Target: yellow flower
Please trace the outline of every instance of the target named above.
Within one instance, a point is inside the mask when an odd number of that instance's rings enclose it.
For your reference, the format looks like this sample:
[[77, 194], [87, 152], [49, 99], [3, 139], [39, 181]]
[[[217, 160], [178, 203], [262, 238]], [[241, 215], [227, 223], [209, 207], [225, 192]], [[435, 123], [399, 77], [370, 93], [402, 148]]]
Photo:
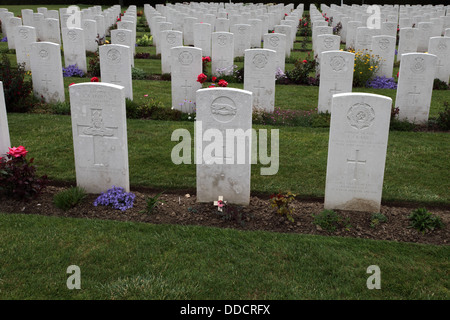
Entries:
[[104, 42], [107, 44], [111, 43], [107, 40]]
[[362, 74], [362, 72], [359, 73]]
[[378, 68], [378, 66], [375, 66], [375, 68]]

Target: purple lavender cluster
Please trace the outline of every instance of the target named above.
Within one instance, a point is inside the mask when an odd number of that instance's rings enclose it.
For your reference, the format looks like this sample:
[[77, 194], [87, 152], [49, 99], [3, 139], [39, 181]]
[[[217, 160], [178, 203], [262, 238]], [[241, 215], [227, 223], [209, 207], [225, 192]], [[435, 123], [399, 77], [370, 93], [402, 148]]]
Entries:
[[76, 64], [72, 65], [69, 65], [69, 66], [65, 68], [63, 66], [63, 77], [82, 77], [84, 76], [84, 72], [78, 68]]
[[133, 207], [134, 200], [135, 198], [135, 194], [125, 192], [124, 188], [118, 187], [113, 186], [112, 188], [103, 193], [94, 201], [93, 205], [96, 206], [100, 205], [107, 206], [111, 206], [115, 209], [120, 209], [118, 210], [124, 211], [128, 209]]
[[8, 41], [6, 36], [0, 40], [0, 42], [7, 42]]
[[366, 87], [368, 87], [376, 89], [397, 89], [397, 84], [394, 79], [394, 77], [390, 78], [383, 76], [381, 77], [377, 76], [373, 79], [368, 81], [366, 85]]

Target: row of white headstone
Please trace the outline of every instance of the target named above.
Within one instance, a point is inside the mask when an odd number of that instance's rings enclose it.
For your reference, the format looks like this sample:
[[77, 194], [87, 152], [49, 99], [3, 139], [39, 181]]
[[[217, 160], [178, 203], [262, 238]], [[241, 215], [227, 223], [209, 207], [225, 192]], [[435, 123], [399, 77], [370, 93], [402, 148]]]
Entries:
[[[335, 94], [332, 99], [332, 111], [329, 140], [325, 196], [325, 208], [361, 211], [378, 212], [380, 208], [392, 100], [386, 97], [363, 93]], [[230, 88], [210, 88], [197, 91], [196, 149], [197, 159], [197, 198], [199, 202], [211, 202], [217, 200], [220, 195], [231, 204], [248, 205], [250, 200], [250, 177], [252, 158], [252, 144], [258, 141], [253, 141], [252, 128], [252, 104], [253, 94], [249, 91]], [[123, 187], [126, 191], [130, 191], [125, 97], [125, 88], [114, 84], [88, 82], [69, 87], [76, 175], [77, 185], [86, 189], [87, 193], [101, 193], [114, 186]], [[4, 155], [10, 145], [3, 93], [1, 89], [0, 96], [0, 154]], [[235, 149], [242, 150], [243, 143], [245, 147], [245, 161], [237, 159], [242, 156]], [[231, 130], [244, 136], [238, 138], [233, 134], [230, 142], [227, 134]], [[210, 130], [214, 130], [214, 143], [209, 138], [204, 138]]]

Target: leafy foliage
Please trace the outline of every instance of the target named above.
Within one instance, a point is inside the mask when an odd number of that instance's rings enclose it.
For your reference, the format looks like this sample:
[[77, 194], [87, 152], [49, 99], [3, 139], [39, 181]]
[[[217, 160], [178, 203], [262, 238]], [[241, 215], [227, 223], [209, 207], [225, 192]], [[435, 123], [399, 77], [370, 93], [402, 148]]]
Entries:
[[413, 228], [423, 233], [431, 231], [438, 228], [442, 228], [444, 225], [440, 217], [434, 215], [430, 212], [425, 209], [427, 208], [420, 208], [413, 211], [408, 217], [410, 221], [410, 228]]
[[374, 228], [378, 226], [381, 223], [385, 223], [387, 222], [387, 218], [384, 214], [380, 213], [373, 213], [371, 217], [371, 220], [370, 227]]
[[56, 207], [66, 211], [74, 207], [83, 200], [86, 196], [86, 192], [83, 188], [76, 186], [78, 187], [72, 187], [56, 194], [53, 199], [54, 204]]
[[45, 187], [48, 181], [46, 175], [39, 178], [36, 175], [36, 167], [33, 165], [34, 157], [27, 161], [26, 156], [26, 151], [23, 147], [13, 148], [14, 149], [23, 148], [24, 153], [20, 154], [15, 154], [10, 150], [6, 156], [6, 158], [0, 158], [0, 195], [3, 195], [25, 201], [35, 198]]
[[91, 77], [99, 77], [100, 75], [100, 62], [99, 53], [97, 50], [89, 60], [88, 69], [87, 67], [88, 75]]
[[148, 197], [146, 200], [146, 210], [143, 212], [146, 212], [148, 214], [152, 214], [154, 209], [158, 206], [158, 203], [163, 203], [165, 202], [159, 199], [159, 198], [163, 192], [161, 192], [159, 193], [153, 197]]
[[15, 68], [11, 66], [11, 62], [6, 54], [3, 53], [0, 64], [0, 81], [2, 81], [7, 112], [28, 112], [33, 107], [32, 98], [32, 84], [31, 80], [27, 80], [26, 77], [27, 71], [25, 71], [24, 65], [20, 64]]
[[319, 213], [320, 214], [314, 215], [313, 216], [314, 219], [313, 223], [319, 226], [323, 229], [327, 231], [334, 232], [337, 228], [344, 227], [348, 229], [351, 227], [348, 222], [348, 219], [345, 219], [333, 210], [324, 210]]
[[436, 120], [437, 125], [443, 130], [450, 130], [450, 105], [446, 100], [444, 103], [444, 111], [439, 112], [438, 118]]
[[308, 52], [307, 59], [302, 60], [300, 59], [295, 62], [293, 69], [286, 72], [286, 77], [294, 83], [297, 84], [310, 85], [314, 85], [318, 83], [315, 78], [310, 76], [310, 73], [315, 72], [316, 63], [314, 58]]
[[271, 195], [270, 199], [270, 203], [272, 208], [277, 208], [277, 213], [281, 215], [285, 215], [289, 221], [294, 222], [294, 220], [292, 216], [293, 210], [291, 206], [292, 202], [296, 199], [295, 198], [296, 195], [291, 193], [292, 192], [288, 192], [285, 194], [280, 193], [272, 195]]

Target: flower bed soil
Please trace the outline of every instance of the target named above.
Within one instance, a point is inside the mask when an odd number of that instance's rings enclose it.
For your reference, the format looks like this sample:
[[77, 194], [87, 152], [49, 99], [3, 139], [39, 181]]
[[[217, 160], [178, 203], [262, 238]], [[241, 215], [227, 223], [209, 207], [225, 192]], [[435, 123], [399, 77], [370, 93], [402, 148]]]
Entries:
[[131, 190], [136, 196], [134, 207], [125, 211], [116, 210], [109, 207], [100, 206], [96, 207], [92, 205], [98, 195], [89, 195], [79, 205], [66, 211], [56, 208], [53, 203], [53, 196], [68, 187], [68, 184], [54, 183], [48, 186], [38, 198], [26, 203], [14, 200], [2, 199], [0, 203], [0, 212], [12, 213], [35, 214], [50, 216], [127, 221], [160, 224], [197, 225], [224, 228], [233, 228], [241, 230], [261, 230], [273, 232], [339, 236], [380, 240], [384, 240], [442, 245], [448, 245], [450, 240], [450, 206], [444, 206], [426, 207], [434, 214], [440, 216], [445, 225], [443, 229], [439, 229], [423, 234], [409, 227], [408, 215], [419, 206], [411, 203], [401, 203], [382, 204], [381, 211], [387, 218], [387, 222], [371, 227], [371, 212], [356, 212], [336, 210], [344, 219], [349, 219], [350, 228], [342, 226], [333, 232], [326, 231], [313, 223], [313, 214], [319, 214], [323, 209], [323, 199], [296, 199], [293, 203], [294, 212], [293, 214], [294, 222], [290, 222], [286, 217], [278, 215], [269, 203], [269, 195], [252, 195], [250, 205], [241, 209], [245, 217], [244, 221], [226, 220], [218, 213], [217, 208], [211, 203], [197, 203], [193, 190], [165, 191], [160, 198], [164, 203], [155, 208], [152, 214], [144, 213], [147, 197], [156, 195], [161, 191], [147, 188], [136, 188]]

